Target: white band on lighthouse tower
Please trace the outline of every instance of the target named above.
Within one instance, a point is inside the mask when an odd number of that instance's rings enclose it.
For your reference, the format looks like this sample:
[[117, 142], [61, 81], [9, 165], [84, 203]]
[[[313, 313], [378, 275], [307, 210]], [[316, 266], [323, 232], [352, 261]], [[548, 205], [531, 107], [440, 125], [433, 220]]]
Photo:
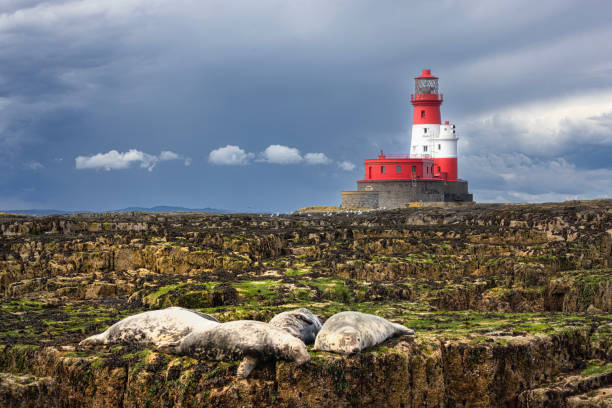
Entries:
[[410, 156], [416, 158], [424, 157], [429, 158], [457, 158], [457, 138], [454, 125], [445, 123], [441, 125], [437, 124], [414, 124], [412, 130]]

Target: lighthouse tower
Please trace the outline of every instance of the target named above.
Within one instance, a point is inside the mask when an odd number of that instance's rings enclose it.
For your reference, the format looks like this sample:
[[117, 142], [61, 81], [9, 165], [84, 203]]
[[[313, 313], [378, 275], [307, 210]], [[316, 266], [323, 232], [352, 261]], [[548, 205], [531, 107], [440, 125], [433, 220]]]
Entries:
[[433, 205], [460, 205], [473, 202], [473, 195], [469, 193], [467, 181], [458, 179], [457, 166], [457, 138], [454, 125], [446, 121], [442, 124], [440, 110], [444, 97], [439, 93], [438, 78], [432, 75], [430, 69], [424, 69], [421, 75], [415, 78], [415, 93], [411, 95], [411, 101], [414, 108], [412, 134], [409, 154], [386, 154], [381, 151], [378, 157], [364, 160], [364, 178], [357, 181], [357, 191], [342, 191], [342, 208], [400, 208], [410, 206]]
[[440, 107], [443, 101], [443, 95], [439, 93], [438, 78], [431, 75], [430, 69], [424, 69], [421, 75], [415, 78], [415, 92], [411, 97], [411, 101], [414, 108], [412, 133], [410, 153], [411, 158], [429, 158], [434, 160], [434, 176], [443, 178], [447, 181], [457, 181], [457, 140], [455, 126], [447, 121], [441, 123]]

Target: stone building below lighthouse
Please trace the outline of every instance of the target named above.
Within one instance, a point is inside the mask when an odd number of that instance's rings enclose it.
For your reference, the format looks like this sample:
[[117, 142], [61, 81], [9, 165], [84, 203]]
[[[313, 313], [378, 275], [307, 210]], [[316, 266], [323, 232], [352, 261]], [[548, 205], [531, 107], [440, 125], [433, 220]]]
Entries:
[[430, 70], [424, 69], [421, 75], [415, 78], [415, 93], [410, 97], [413, 108], [413, 123], [409, 155], [388, 155], [381, 152], [377, 158], [364, 160], [365, 177], [357, 182], [357, 191], [342, 191], [342, 208], [399, 208], [419, 203], [464, 203], [473, 201], [472, 195], [468, 191], [468, 182], [458, 178], [457, 145], [458, 139], [455, 126], [448, 121], [442, 123], [440, 109], [444, 97], [439, 91], [438, 78], [432, 75]]

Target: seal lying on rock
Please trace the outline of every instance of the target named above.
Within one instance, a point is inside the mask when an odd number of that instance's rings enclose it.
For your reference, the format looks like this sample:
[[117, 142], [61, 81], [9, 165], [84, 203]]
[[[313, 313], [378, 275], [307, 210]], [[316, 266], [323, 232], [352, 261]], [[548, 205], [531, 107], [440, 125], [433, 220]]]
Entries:
[[154, 344], [167, 341], [176, 341], [197, 329], [210, 327], [221, 324], [211, 316], [201, 313], [192, 311], [178, 307], [171, 307], [165, 309], [145, 312], [128, 317], [114, 324], [104, 332], [84, 339], [79, 345], [84, 347], [111, 344]]
[[300, 364], [306, 363], [310, 358], [304, 343], [299, 339], [280, 329], [263, 322], [246, 320], [240, 320], [219, 324], [212, 327], [194, 331], [177, 342], [169, 342], [158, 346], [159, 351], [182, 355], [187, 355], [195, 358], [222, 361], [230, 361], [243, 359], [238, 368], [237, 374], [238, 378], [246, 378], [256, 365], [258, 361], [283, 360], [294, 361]]
[[336, 314], [330, 317], [324, 324], [315, 341], [314, 350], [328, 351], [347, 354], [359, 352], [369, 347], [375, 346], [394, 336], [398, 335], [409, 334], [413, 335], [414, 331], [402, 325], [391, 322], [378, 316], [352, 311], [344, 311]]
[[296, 310], [287, 311], [277, 314], [270, 320], [269, 324], [275, 327], [279, 328], [300, 339], [306, 344], [310, 344], [314, 342], [317, 334], [320, 331], [322, 324], [318, 317], [304, 307]]

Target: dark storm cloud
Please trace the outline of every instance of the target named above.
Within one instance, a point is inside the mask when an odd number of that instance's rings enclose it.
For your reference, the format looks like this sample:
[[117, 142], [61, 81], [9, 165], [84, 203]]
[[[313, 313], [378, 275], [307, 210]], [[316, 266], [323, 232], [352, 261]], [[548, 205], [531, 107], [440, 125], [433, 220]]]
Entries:
[[[576, 3], [559, 1], [459, 2], [341, 1], [337, 2], [235, 1], [67, 0], [54, 2], [0, 1], [0, 128], [1, 207], [39, 205], [67, 208], [101, 208], [164, 204], [251, 209], [287, 210], [308, 204], [338, 202], [340, 189], [352, 189], [362, 170], [360, 165], [350, 173], [335, 166], [275, 166], [255, 161], [249, 166], [216, 166], [207, 162], [210, 151], [227, 145], [238, 146], [246, 152], [259, 152], [269, 145], [289, 146], [303, 152], [320, 152], [338, 162], [357, 163], [381, 150], [406, 153], [411, 123], [410, 95], [413, 77], [426, 66], [440, 76], [445, 99], [442, 115], [458, 124], [461, 176], [469, 180], [478, 200], [530, 200], [611, 195], [612, 185], [589, 181], [594, 177], [612, 178], [611, 154], [612, 26], [608, 17], [612, 8], [607, 2]], [[111, 151], [170, 152], [193, 159], [192, 167], [171, 161], [148, 172], [133, 166], [119, 172], [77, 171], [75, 157], [99, 157]], [[568, 183], [550, 182], [554, 174], [564, 174]], [[25, 163], [39, 163], [45, 171], [31, 171]]]

